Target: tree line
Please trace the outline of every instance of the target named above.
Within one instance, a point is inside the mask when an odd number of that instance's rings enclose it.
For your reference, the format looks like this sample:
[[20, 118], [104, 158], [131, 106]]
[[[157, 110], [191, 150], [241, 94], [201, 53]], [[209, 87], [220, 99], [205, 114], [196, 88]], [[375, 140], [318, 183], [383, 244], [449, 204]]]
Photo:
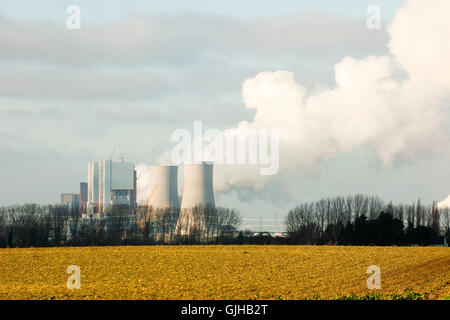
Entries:
[[328, 198], [313, 202], [300, 204], [289, 212], [285, 220], [286, 227], [291, 243], [304, 244], [380, 245], [407, 245], [412, 244], [427, 245], [437, 243], [441, 240], [439, 236], [440, 229], [443, 229], [447, 238], [447, 244], [450, 237], [450, 209], [444, 209], [438, 210], [436, 204], [429, 206], [423, 205], [420, 200], [410, 205], [395, 205], [391, 202], [386, 204], [377, 196], [358, 195], [353, 196]]
[[355, 196], [328, 198], [313, 202], [301, 204], [290, 210], [284, 222], [288, 233], [288, 238], [274, 238], [270, 236], [253, 236], [249, 233], [236, 231], [242, 223], [242, 217], [237, 210], [211, 206], [198, 206], [188, 210], [170, 209], [156, 209], [150, 206], [139, 206], [135, 208], [116, 206], [110, 208], [105, 214], [81, 217], [79, 208], [57, 205], [28, 204], [5, 207], [0, 207], [0, 247], [120, 245], [181, 244], [318, 244], [363, 245], [409, 245], [413, 244], [426, 245], [442, 242], [438, 235], [441, 228], [450, 243], [450, 208], [438, 210], [434, 202], [431, 206], [423, 205], [420, 200], [410, 205], [386, 203], [376, 196], [355, 195]]
[[[204, 244], [228, 242], [242, 222], [242, 217], [237, 210], [222, 207], [204, 206], [198, 206], [191, 209], [157, 209], [150, 206], [140, 206], [133, 208], [122, 206], [113, 206], [106, 212], [102, 214], [88, 215], [82, 218], [79, 208], [57, 205], [24, 204], [0, 208], [0, 247], [79, 246], [102, 245], [139, 245], [162, 244]], [[184, 217], [184, 224], [180, 224], [180, 217]]]

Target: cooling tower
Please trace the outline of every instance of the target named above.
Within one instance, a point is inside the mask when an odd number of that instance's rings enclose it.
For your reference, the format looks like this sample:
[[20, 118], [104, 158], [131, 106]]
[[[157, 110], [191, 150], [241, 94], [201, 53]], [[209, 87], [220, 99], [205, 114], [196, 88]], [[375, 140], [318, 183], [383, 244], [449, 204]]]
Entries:
[[207, 215], [210, 214], [210, 208], [214, 207], [213, 178], [213, 165], [204, 162], [197, 164], [184, 164], [183, 185], [183, 191], [180, 214], [177, 224], [176, 231], [179, 235], [188, 236], [203, 234], [206, 227]]
[[214, 206], [213, 179], [213, 165], [203, 162], [198, 164], [184, 164], [183, 185], [183, 192], [181, 205], [181, 209], [187, 209], [192, 208], [198, 205], [210, 205]]
[[178, 171], [176, 166], [150, 166], [150, 194], [148, 195], [147, 202], [150, 198], [149, 205], [155, 208], [179, 208], [178, 194], [177, 181], [177, 177]]

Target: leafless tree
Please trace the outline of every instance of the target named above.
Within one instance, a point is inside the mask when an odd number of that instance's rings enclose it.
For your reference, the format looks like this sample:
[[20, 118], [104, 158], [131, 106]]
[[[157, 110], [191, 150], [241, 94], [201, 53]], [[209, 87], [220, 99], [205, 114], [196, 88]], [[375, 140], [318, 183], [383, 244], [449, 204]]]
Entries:
[[68, 215], [69, 208], [62, 206], [50, 206], [49, 211], [51, 223], [51, 228], [53, 233], [54, 245], [59, 245], [66, 237], [65, 232], [65, 227], [67, 222], [69, 218], [69, 213]]
[[354, 213], [355, 211], [354, 219], [358, 218], [358, 217], [363, 215], [367, 216], [368, 214], [368, 197], [360, 194], [358, 194], [354, 196]]
[[316, 202], [315, 206], [316, 212], [316, 216], [319, 232], [319, 236], [321, 236], [324, 232], [326, 227], [327, 217], [329, 215], [330, 207], [330, 201], [325, 199], [323, 199]]
[[154, 233], [153, 233], [155, 218], [155, 213], [153, 207], [149, 206], [138, 206], [136, 215], [138, 227], [141, 237], [143, 243], [147, 244], [153, 241], [153, 237]]
[[223, 239], [227, 234], [229, 232], [238, 228], [242, 223], [242, 218], [237, 210], [233, 209], [219, 207], [217, 210], [217, 223], [218, 235], [219, 239]]
[[428, 222], [428, 226], [435, 230], [436, 234], [439, 234], [440, 232], [440, 213], [438, 209], [437, 204], [436, 202], [433, 202], [433, 204], [430, 210], [430, 212]]
[[7, 218], [6, 209], [4, 208], [0, 208], [0, 247], [6, 247], [7, 245], [8, 238], [7, 225]]
[[178, 208], [169, 208], [169, 209], [166, 214], [167, 229], [166, 229], [168, 234], [169, 242], [173, 242], [175, 240], [176, 228], [177, 222], [179, 217], [179, 213], [180, 209]]
[[404, 206], [401, 204], [400, 204], [393, 207], [393, 216], [398, 219], [404, 223], [405, 222], [404, 217]]
[[368, 204], [368, 214], [370, 219], [377, 219], [383, 208], [383, 202], [379, 197], [375, 196], [371, 196], [369, 199]]
[[427, 212], [430, 212], [430, 209], [427, 208], [423, 205], [422, 204], [420, 198], [417, 202], [416, 206], [415, 219], [415, 227], [423, 226], [426, 225], [427, 221]]
[[11, 207], [9, 211], [11, 225], [16, 243], [19, 247], [37, 246], [46, 244], [48, 240], [48, 234], [42, 224], [43, 209], [40, 205], [34, 204], [24, 204], [26, 205]]
[[416, 209], [415, 208], [415, 204], [412, 204], [407, 206], [407, 228], [414, 228], [415, 214]]
[[328, 212], [329, 207], [327, 201], [321, 201], [316, 204], [310, 203], [301, 204], [292, 210], [290, 210], [286, 218], [285, 223], [287, 232], [291, 234], [291, 236], [295, 238], [298, 243], [303, 244], [311, 244], [317, 241], [321, 234], [321, 228], [319, 224], [323, 223], [324, 217]]
[[450, 208], [448, 207], [447, 207], [440, 210], [440, 221], [441, 225], [445, 231], [446, 236], [450, 236]]
[[344, 223], [345, 224], [350, 223], [352, 220], [353, 215], [354, 217], [354, 197], [352, 196], [347, 196], [345, 200], [343, 217]]

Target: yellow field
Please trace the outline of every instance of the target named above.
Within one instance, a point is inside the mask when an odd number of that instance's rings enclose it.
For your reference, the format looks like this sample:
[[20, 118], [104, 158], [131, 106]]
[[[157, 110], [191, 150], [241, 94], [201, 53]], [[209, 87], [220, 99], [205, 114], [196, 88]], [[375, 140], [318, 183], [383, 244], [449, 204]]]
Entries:
[[[378, 265], [381, 269], [381, 279], [382, 289], [376, 291], [385, 294], [403, 293], [405, 289], [428, 294], [431, 299], [450, 297], [450, 249], [441, 247], [355, 247], [329, 246], [162, 246], [128, 247], [115, 247], [51, 248], [0, 249], [0, 299], [294, 299], [311, 298], [317, 295], [326, 298], [351, 294], [364, 295], [371, 291], [366, 288], [366, 270], [369, 265]], [[66, 270], [69, 265], [78, 265], [81, 270], [81, 289], [68, 289], [66, 283], [68, 276]]]

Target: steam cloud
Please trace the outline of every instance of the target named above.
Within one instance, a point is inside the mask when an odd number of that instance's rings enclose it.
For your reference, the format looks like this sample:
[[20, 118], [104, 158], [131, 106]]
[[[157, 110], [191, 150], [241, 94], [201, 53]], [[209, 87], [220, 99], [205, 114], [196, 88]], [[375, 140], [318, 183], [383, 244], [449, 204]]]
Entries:
[[438, 202], [437, 204], [437, 208], [439, 209], [443, 209], [450, 208], [450, 194], [447, 198], [442, 201]]
[[[258, 167], [250, 166], [245, 169], [231, 165], [216, 166], [214, 182], [217, 192], [226, 192], [234, 188], [259, 193], [266, 188], [268, 182], [285, 183], [286, 177], [295, 177], [324, 160], [344, 154], [362, 146], [369, 147], [384, 165], [391, 166], [397, 161], [417, 158], [421, 155], [448, 149], [448, 140], [442, 126], [448, 119], [448, 107], [443, 104], [450, 92], [450, 42], [448, 38], [450, 31], [450, 21], [447, 16], [450, 11], [450, 1], [446, 0], [411, 0], [398, 10], [388, 29], [389, 38], [389, 56], [370, 56], [364, 59], [357, 59], [347, 56], [334, 66], [336, 84], [334, 88], [311, 90], [296, 82], [293, 73], [288, 71], [262, 72], [244, 81], [242, 88], [242, 95], [246, 108], [257, 111], [252, 122], [243, 121], [230, 130], [253, 129], [280, 130], [280, 173], [275, 176], [260, 176]], [[143, 163], [138, 168], [138, 201], [148, 198], [148, 168]], [[450, 203], [450, 197], [440, 203]]]
[[[334, 66], [336, 87], [313, 92], [295, 81], [293, 73], [288, 71], [263, 72], [244, 81], [242, 89], [243, 100], [247, 108], [257, 110], [253, 121], [240, 123], [238, 128], [245, 127], [256, 129], [280, 129], [280, 175], [274, 179], [288, 176], [295, 177], [303, 170], [313, 167], [323, 160], [339, 156], [361, 146], [368, 146], [385, 166], [392, 166], [398, 160], [405, 160], [449, 148], [443, 127], [448, 118], [448, 107], [443, 104], [450, 91], [450, 43], [447, 38], [450, 33], [450, 21], [447, 16], [450, 11], [450, 2], [445, 0], [435, 1], [416, 0], [407, 2], [396, 14], [388, 29], [390, 54], [386, 56], [372, 56], [359, 60], [348, 56]], [[225, 169], [215, 181], [218, 191], [227, 191], [234, 187], [261, 190], [268, 181], [274, 182], [273, 178], [261, 177], [256, 170], [250, 175], [247, 170], [231, 170]]]
[[151, 185], [150, 178], [150, 166], [144, 163], [140, 163], [142, 164], [139, 164], [135, 167], [137, 179], [136, 183], [137, 189], [136, 200], [139, 205], [145, 204], [147, 202], [150, 195], [151, 190], [150, 189]]

